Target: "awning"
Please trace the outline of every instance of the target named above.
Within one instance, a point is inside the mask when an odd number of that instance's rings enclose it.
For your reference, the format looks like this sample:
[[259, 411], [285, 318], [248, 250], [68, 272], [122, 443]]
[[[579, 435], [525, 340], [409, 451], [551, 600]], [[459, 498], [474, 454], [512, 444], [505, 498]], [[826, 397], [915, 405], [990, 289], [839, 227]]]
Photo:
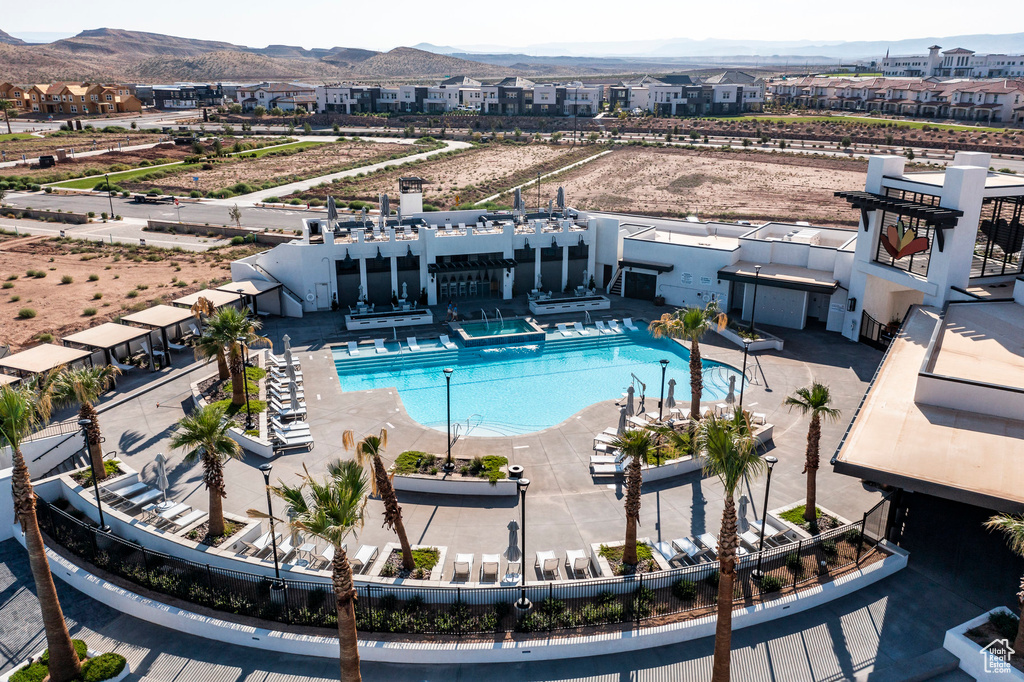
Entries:
[[511, 268], [516, 267], [517, 261], [513, 259], [484, 259], [472, 261], [462, 261], [443, 263], [443, 262], [428, 264], [428, 273], [442, 273], [488, 269]]
[[242, 295], [249, 296], [254, 296], [282, 287], [282, 283], [265, 280], [244, 280], [242, 281], [232, 282], [216, 288], [217, 290], [230, 293], [237, 293], [241, 291]]
[[36, 374], [50, 371], [92, 356], [92, 351], [69, 348], [53, 344], [43, 344], [8, 356], [0, 360], [0, 368], [11, 370], [21, 375], [28, 374]]
[[919, 202], [862, 191], [836, 191], [834, 196], [846, 199], [853, 207], [861, 210], [865, 232], [868, 228], [867, 212], [880, 209], [911, 218], [917, 218], [936, 228], [936, 236], [940, 252], [944, 249], [944, 230], [955, 227], [958, 219], [964, 215], [963, 211], [924, 204]]
[[840, 285], [831, 272], [817, 270], [796, 266], [776, 264], [762, 264], [758, 274], [754, 263], [740, 261], [735, 264], [723, 268], [718, 271], [718, 278], [748, 284], [758, 283], [765, 286], [831, 295]]
[[629, 268], [651, 270], [656, 271], [658, 274], [672, 271], [674, 269], [674, 265], [631, 260], [619, 260], [618, 265], [620, 269]]
[[145, 336], [149, 334], [148, 330], [115, 323], [104, 323], [99, 325], [66, 337], [62, 339], [65, 345], [75, 345], [97, 350], [108, 350]]
[[201, 297], [210, 300], [215, 309], [233, 303], [239, 300], [238, 294], [214, 289], [205, 289], [193, 294], [174, 300], [173, 305], [186, 308], [191, 308]]
[[171, 326], [193, 318], [192, 314], [189, 309], [161, 304], [133, 314], [121, 317], [121, 322], [151, 328], [162, 328]]

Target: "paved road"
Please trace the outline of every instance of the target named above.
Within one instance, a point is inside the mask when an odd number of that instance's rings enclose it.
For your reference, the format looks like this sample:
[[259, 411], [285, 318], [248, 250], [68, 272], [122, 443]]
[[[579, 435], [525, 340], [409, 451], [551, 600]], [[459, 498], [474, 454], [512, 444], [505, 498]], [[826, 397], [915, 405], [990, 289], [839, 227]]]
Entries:
[[144, 238], [147, 245], [167, 248], [178, 247], [192, 251], [203, 251], [216, 246], [221, 246], [229, 243], [229, 239], [216, 239], [197, 235], [160, 233], [145, 231], [146, 220], [138, 218], [130, 218], [120, 221], [98, 221], [82, 225], [63, 225], [30, 220], [0, 218], [0, 228], [15, 231], [20, 234], [55, 236], [64, 236], [83, 240], [136, 245]]

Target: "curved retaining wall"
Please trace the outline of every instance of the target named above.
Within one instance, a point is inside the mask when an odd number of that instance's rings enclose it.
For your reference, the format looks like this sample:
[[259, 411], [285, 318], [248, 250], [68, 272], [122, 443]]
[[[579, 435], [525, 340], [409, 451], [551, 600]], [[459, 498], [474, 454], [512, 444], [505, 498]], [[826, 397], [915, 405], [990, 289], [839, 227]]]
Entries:
[[[516, 662], [530, 660], [551, 660], [609, 654], [663, 646], [714, 635], [716, 619], [711, 616], [662, 626], [599, 634], [500, 642], [411, 642], [360, 640], [360, 656], [367, 661], [428, 664]], [[336, 659], [338, 655], [337, 638], [305, 635], [239, 624], [177, 608], [139, 595], [97, 577], [51, 550], [46, 549], [53, 575], [85, 594], [121, 612], [161, 626], [220, 642], [277, 652]], [[766, 603], [735, 610], [733, 614], [733, 630], [740, 629], [804, 611], [844, 596], [895, 573], [906, 566], [908, 553], [883, 541], [891, 556], [822, 585]], [[24, 535], [15, 527], [14, 535], [24, 547]]]

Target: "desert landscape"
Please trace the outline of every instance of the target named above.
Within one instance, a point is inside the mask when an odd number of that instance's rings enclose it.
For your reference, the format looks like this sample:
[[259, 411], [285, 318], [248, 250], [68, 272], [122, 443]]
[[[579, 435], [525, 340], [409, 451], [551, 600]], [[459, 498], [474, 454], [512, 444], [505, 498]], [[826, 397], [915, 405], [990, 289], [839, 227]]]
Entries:
[[225, 247], [204, 252], [189, 252], [38, 237], [19, 238], [4, 234], [0, 243], [0, 280], [4, 289], [0, 301], [0, 344], [9, 344], [14, 352], [50, 338], [56, 339], [74, 332], [159, 303], [164, 303], [204, 288], [230, 281], [230, 261], [264, 248], [259, 246]]
[[866, 161], [850, 159], [819, 159], [756, 153], [737, 153], [660, 148], [627, 147], [559, 176], [556, 183], [565, 187], [567, 199], [573, 207], [584, 209], [675, 216], [697, 215], [702, 218], [797, 221], [804, 220], [817, 224], [849, 226], [857, 224], [857, 215], [833, 196], [834, 191], [862, 189]]

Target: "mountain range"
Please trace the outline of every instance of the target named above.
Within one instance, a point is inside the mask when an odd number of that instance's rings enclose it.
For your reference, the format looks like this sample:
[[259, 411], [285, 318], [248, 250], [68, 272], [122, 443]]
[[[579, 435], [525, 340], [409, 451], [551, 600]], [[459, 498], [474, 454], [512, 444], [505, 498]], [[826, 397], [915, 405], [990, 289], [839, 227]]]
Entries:
[[27, 43], [0, 30], [0, 80], [19, 82], [49, 82], [61, 80], [108, 80], [150, 82], [221, 80], [246, 81], [276, 79], [328, 82], [351, 79], [376, 80], [436, 79], [460, 74], [489, 80], [512, 74], [530, 77], [564, 78], [634, 73], [664, 73], [677, 70], [737, 66], [746, 68], [825, 65], [837, 61], [876, 58], [886, 54], [924, 53], [930, 44], [973, 49], [979, 52], [1024, 54], [1024, 33], [945, 36], [893, 41], [862, 41], [854, 42], [699, 40], [685, 39], [609, 42], [539, 44], [517, 49], [492, 46], [441, 46], [425, 43], [382, 52], [342, 47], [308, 49], [283, 44], [254, 48], [228, 43], [101, 27], [47, 43]]

